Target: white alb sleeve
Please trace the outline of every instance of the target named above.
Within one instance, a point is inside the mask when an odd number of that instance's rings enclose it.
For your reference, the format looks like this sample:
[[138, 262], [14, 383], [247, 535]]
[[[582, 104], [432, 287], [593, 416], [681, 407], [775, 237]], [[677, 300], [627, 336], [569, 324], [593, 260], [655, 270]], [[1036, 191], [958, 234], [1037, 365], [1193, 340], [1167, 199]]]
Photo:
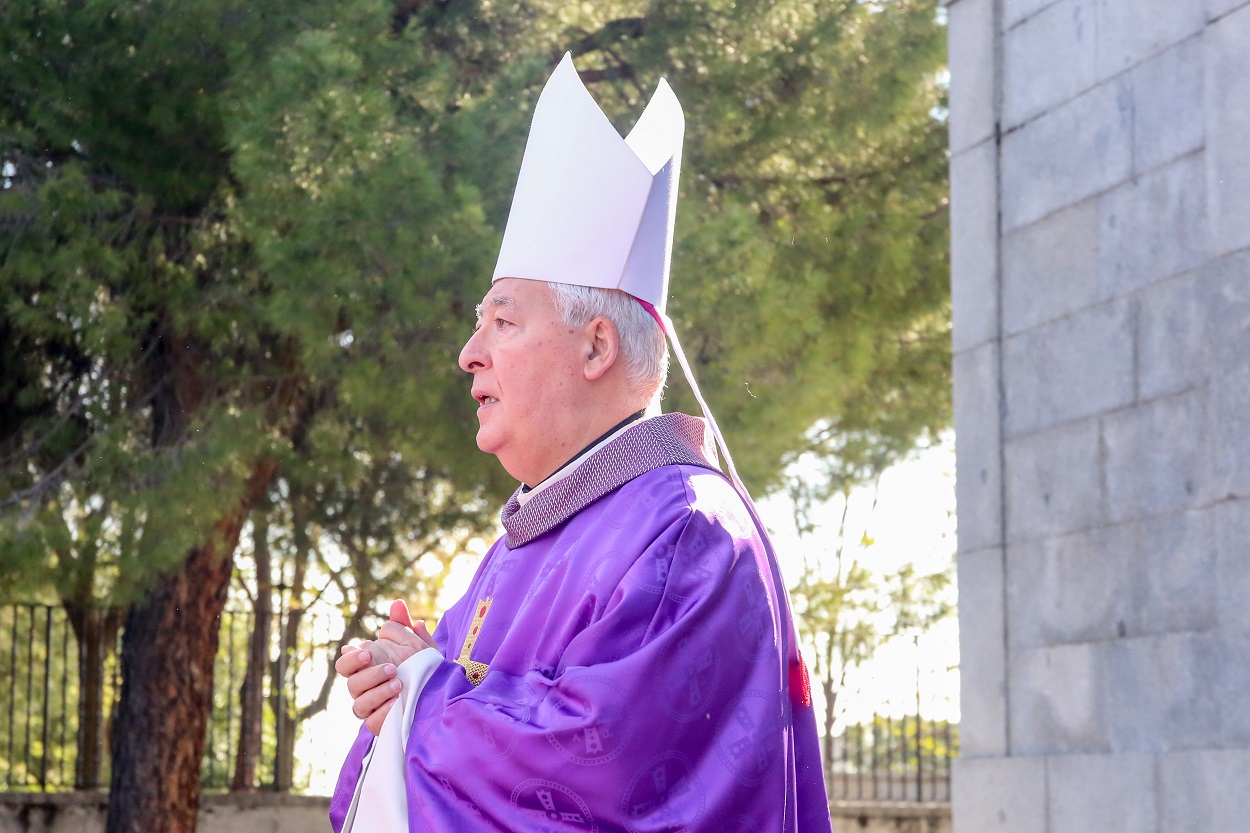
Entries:
[[362, 772], [345, 819], [342, 833], [350, 833], [355, 830], [365, 833], [405, 833], [409, 830], [406, 781], [405, 750], [418, 698], [425, 684], [442, 659], [437, 649], [428, 647], [407, 659], [397, 668], [397, 677], [403, 686], [362, 766]]

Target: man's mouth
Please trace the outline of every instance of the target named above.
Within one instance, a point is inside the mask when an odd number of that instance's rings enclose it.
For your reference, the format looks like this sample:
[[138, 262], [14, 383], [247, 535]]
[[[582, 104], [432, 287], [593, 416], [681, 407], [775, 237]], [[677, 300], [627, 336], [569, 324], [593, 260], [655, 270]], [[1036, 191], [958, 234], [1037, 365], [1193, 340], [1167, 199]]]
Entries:
[[484, 407], [498, 402], [497, 398], [484, 394], [474, 394], [474, 398], [478, 401], [479, 405]]

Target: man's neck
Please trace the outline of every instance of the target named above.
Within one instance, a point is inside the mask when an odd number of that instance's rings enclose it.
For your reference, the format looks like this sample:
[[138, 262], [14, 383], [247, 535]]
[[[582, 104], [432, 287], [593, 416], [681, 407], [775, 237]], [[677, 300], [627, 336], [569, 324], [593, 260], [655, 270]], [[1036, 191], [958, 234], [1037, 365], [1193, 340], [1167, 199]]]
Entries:
[[545, 477], [533, 485], [522, 484], [522, 493], [530, 491], [550, 479], [604, 440], [628, 425], [644, 417], [647, 410], [643, 409], [635, 412], [626, 417], [588, 443]]

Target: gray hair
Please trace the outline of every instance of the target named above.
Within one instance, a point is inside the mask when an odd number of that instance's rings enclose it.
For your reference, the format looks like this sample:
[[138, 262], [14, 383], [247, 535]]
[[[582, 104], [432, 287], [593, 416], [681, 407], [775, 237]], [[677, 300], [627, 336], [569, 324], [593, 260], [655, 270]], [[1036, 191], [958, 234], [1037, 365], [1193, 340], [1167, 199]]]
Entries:
[[597, 316], [603, 316], [615, 323], [620, 343], [620, 352], [631, 387], [649, 400], [664, 387], [668, 371], [668, 355], [665, 337], [658, 323], [636, 298], [621, 290], [548, 282], [556, 308], [564, 322], [570, 326], [581, 327]]

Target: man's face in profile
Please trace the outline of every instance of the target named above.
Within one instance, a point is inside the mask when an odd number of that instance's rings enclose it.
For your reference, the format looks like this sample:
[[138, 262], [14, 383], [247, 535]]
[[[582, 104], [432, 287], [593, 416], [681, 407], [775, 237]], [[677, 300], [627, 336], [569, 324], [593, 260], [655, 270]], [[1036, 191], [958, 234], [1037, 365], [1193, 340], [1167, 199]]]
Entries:
[[561, 320], [548, 286], [540, 281], [507, 278], [497, 281], [479, 304], [477, 327], [460, 353], [459, 366], [473, 376], [472, 395], [478, 403], [477, 446], [484, 452], [495, 454], [509, 474], [532, 486], [565, 461], [564, 443], [560, 442], [562, 427], [576, 411], [582, 391], [581, 363], [578, 358], [578, 331]]

